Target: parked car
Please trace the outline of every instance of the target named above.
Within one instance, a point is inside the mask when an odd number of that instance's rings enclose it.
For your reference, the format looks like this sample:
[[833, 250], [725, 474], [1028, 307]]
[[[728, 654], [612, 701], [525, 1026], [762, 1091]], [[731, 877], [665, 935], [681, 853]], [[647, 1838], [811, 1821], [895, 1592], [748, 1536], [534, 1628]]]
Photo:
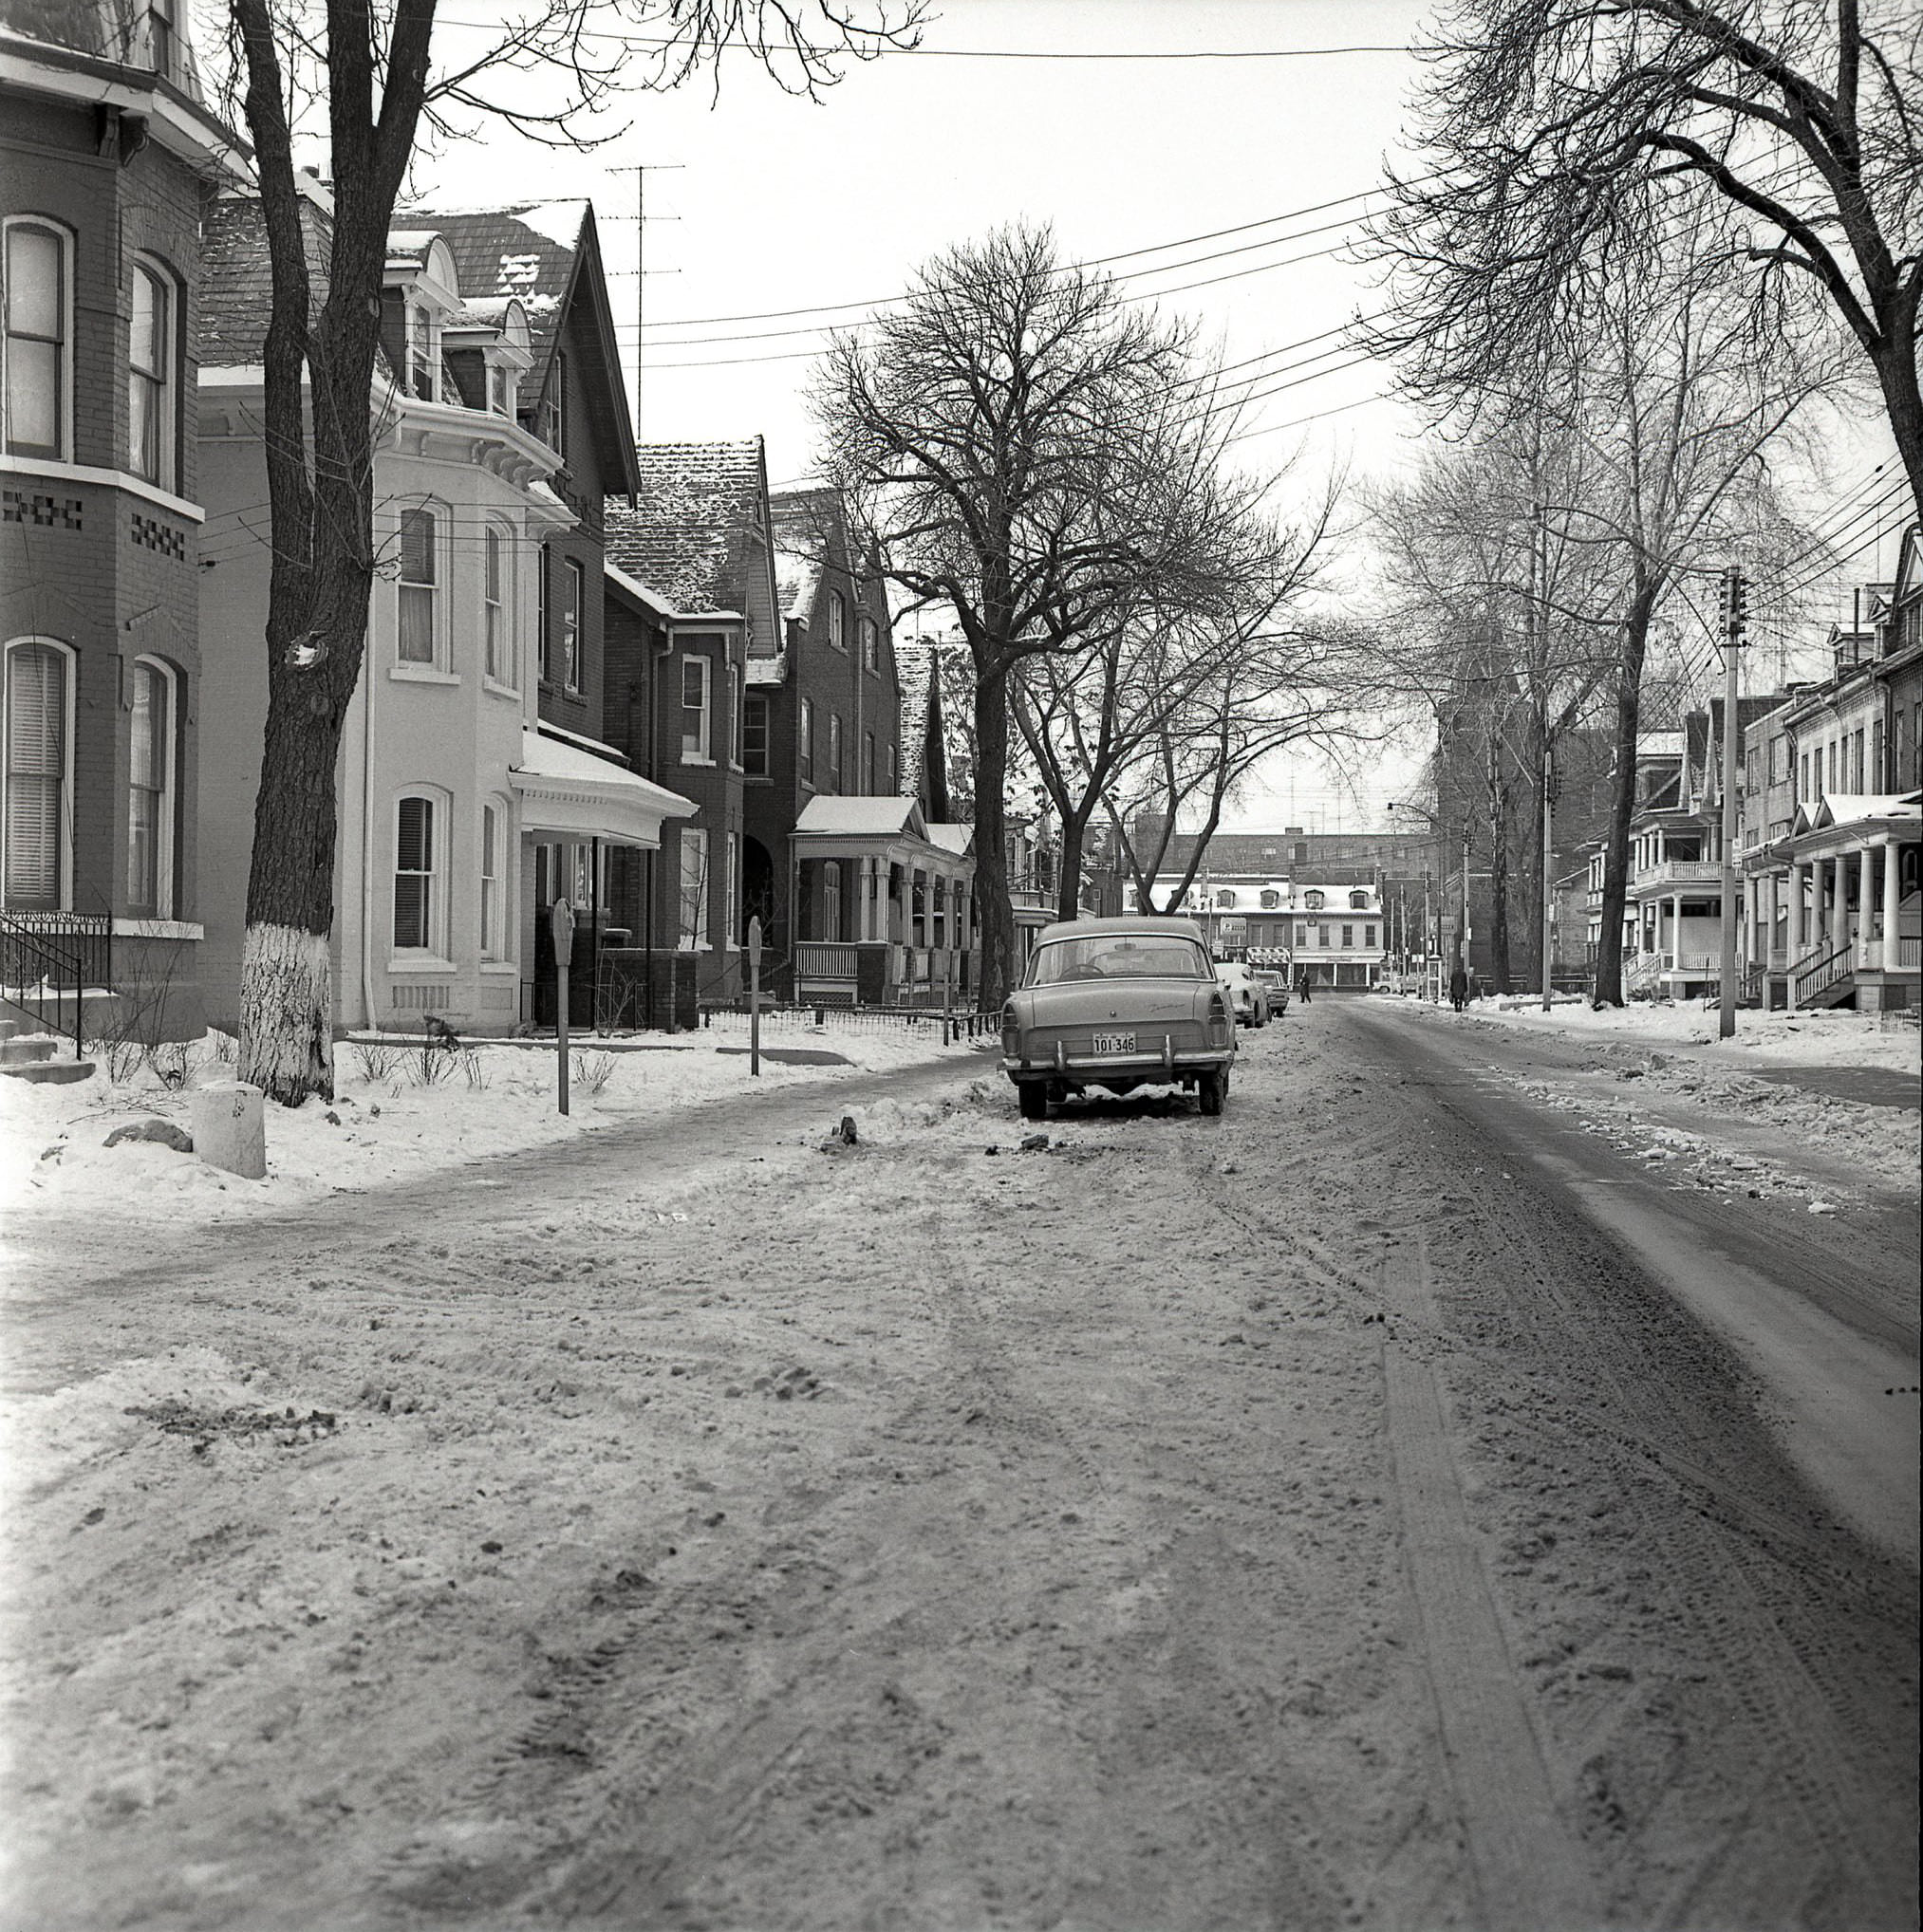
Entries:
[[1081, 920], [1049, 925], [1038, 934], [1022, 986], [1010, 995], [1002, 1014], [1003, 1069], [1017, 1087], [1023, 1119], [1045, 1120], [1049, 1105], [1093, 1087], [1123, 1096], [1143, 1086], [1167, 1085], [1196, 1092], [1203, 1114], [1222, 1113], [1236, 1052], [1236, 1029], [1228, 995], [1218, 982], [1200, 927], [1189, 920], [1138, 917]]
[[1257, 967], [1253, 975], [1267, 996], [1271, 1017], [1286, 1013], [1290, 995], [1290, 980], [1286, 968]]
[[1238, 1023], [1253, 1028], [1259, 1028], [1266, 1024], [1270, 1013], [1268, 995], [1252, 968], [1242, 961], [1220, 962], [1215, 969], [1216, 978], [1229, 996]]

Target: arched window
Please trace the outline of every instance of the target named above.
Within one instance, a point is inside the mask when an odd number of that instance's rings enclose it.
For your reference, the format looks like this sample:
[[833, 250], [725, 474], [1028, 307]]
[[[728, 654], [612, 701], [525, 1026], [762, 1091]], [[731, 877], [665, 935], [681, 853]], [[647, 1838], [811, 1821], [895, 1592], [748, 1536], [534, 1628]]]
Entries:
[[401, 663], [431, 667], [437, 664], [439, 631], [439, 520], [433, 508], [418, 506], [402, 511], [400, 520], [399, 619], [397, 655]]
[[1262, 910], [1275, 910], [1280, 906], [1280, 892], [1275, 888], [1265, 888], [1261, 891], [1260, 901]]
[[483, 665], [486, 678], [510, 688], [517, 683], [512, 625], [510, 622], [509, 535], [499, 527], [491, 523], [483, 527], [481, 585], [483, 629]]
[[133, 666], [129, 756], [126, 900], [131, 914], [159, 919], [175, 917], [176, 739], [177, 727], [177, 678], [171, 668], [156, 659], [142, 658]]
[[839, 592], [831, 592], [830, 599], [830, 643], [835, 650], [845, 652], [847, 648], [846, 630], [846, 604]]
[[422, 952], [439, 957], [445, 955], [444, 815], [440, 799], [423, 792], [409, 792], [397, 799], [393, 883], [393, 947], [396, 952]]
[[1236, 902], [1236, 895], [1233, 888], [1224, 887], [1218, 889], [1215, 895], [1215, 903], [1218, 909], [1233, 909]]
[[143, 259], [134, 263], [128, 357], [129, 413], [127, 466], [132, 474], [169, 491], [177, 488], [177, 307], [173, 280], [158, 263]]
[[6, 651], [4, 756], [4, 900], [9, 908], [54, 910], [66, 906], [70, 890], [72, 655], [64, 645], [29, 639], [9, 645]]
[[510, 820], [505, 801], [495, 799], [482, 803], [479, 840], [479, 954], [484, 961], [497, 961], [506, 957], [506, 829]]
[[11, 455], [64, 460], [70, 458], [70, 395], [73, 351], [72, 240], [65, 230], [40, 218], [19, 217], [5, 223], [4, 255], [0, 255], [0, 397], [4, 397], [4, 449]]
[[879, 669], [878, 627], [872, 618], [863, 615], [859, 622], [863, 666], [869, 673], [877, 673]]

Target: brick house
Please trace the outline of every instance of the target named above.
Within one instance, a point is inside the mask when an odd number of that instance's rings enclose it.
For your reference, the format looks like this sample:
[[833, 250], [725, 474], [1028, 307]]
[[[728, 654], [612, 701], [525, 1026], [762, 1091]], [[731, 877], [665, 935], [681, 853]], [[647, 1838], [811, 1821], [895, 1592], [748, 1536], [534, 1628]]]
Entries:
[[[342, 737], [333, 941], [337, 1020], [345, 1027], [416, 1027], [429, 1012], [470, 1032], [500, 1032], [551, 1019], [555, 995], [549, 907], [564, 896], [578, 911], [569, 1008], [596, 1018], [607, 929], [606, 882], [616, 849], [651, 846], [687, 802], [641, 776], [600, 735], [603, 680], [598, 518], [604, 490], [633, 480], [612, 329], [587, 203], [532, 211], [439, 215], [411, 210], [390, 229], [375, 390], [375, 538], [385, 564], [371, 601], [365, 661]], [[209, 938], [229, 999], [236, 996], [266, 680], [262, 650], [269, 557], [259, 407], [267, 265], [259, 203], [233, 195], [210, 220], [202, 338], [202, 425], [209, 496], [231, 519], [201, 604], [207, 661], [219, 668], [207, 716], [222, 749], [203, 785], [202, 839], [221, 855], [223, 890], [209, 911]], [[324, 272], [333, 205], [323, 182], [302, 185], [311, 255]]]
[[5, 771], [0, 791], [0, 981], [9, 1012], [77, 1025], [77, 1000], [35, 1000], [34, 986], [114, 989], [90, 1018], [152, 1041], [194, 1037], [203, 1029], [200, 900], [206, 870], [195, 832], [203, 692], [196, 614], [204, 522], [196, 468], [194, 350], [201, 217], [246, 151], [206, 107], [176, 8], [162, 4], [0, 0], [0, 694]]
[[732, 999], [743, 987], [746, 692], [779, 677], [782, 635], [764, 449], [759, 437], [738, 442], [642, 444], [638, 451], [639, 487], [633, 504], [611, 498], [606, 503], [607, 575], [604, 585], [610, 686], [618, 695], [607, 716], [610, 740], [636, 768], [692, 801], [694, 815], [665, 831], [657, 859], [620, 865], [610, 881], [610, 904], [659, 971], [664, 952], [691, 957], [700, 999]]

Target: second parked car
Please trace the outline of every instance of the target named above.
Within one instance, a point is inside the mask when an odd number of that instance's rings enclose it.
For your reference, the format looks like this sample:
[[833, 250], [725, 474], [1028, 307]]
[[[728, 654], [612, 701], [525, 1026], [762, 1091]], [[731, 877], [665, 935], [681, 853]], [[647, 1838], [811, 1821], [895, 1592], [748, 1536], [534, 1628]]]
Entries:
[[1238, 1023], [1256, 1029], [1266, 1024], [1270, 1013], [1268, 995], [1252, 969], [1243, 961], [1220, 962], [1215, 969], [1216, 978], [1229, 996]]

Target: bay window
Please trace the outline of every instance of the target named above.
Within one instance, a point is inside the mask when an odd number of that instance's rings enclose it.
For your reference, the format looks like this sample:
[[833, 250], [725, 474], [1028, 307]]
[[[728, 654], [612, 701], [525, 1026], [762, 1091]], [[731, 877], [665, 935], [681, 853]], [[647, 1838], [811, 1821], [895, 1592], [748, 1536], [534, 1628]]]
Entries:
[[177, 711], [173, 676], [166, 667], [151, 659], [140, 659], [133, 668], [128, 813], [127, 902], [131, 913], [153, 918], [173, 917], [173, 833], [175, 784], [173, 739]]
[[69, 793], [70, 654], [55, 644], [25, 641], [9, 647], [6, 656], [4, 754], [4, 899], [9, 908], [53, 910], [65, 904], [71, 810]]
[[5, 335], [0, 335], [0, 394], [4, 394], [4, 443], [7, 454], [27, 457], [66, 459], [72, 347], [71, 245], [65, 232], [42, 221], [19, 219], [6, 223], [4, 241], [4, 298], [0, 302]]
[[175, 363], [175, 306], [171, 282], [155, 265], [140, 262], [134, 266], [129, 349], [128, 469], [139, 477], [170, 490], [176, 486], [174, 418], [176, 406]]
[[439, 938], [443, 912], [436, 799], [420, 795], [404, 795], [398, 801], [393, 891], [393, 950], [440, 953]]
[[402, 663], [434, 665], [437, 654], [438, 618], [438, 519], [433, 511], [421, 507], [403, 511], [400, 526], [401, 547], [398, 656]]

